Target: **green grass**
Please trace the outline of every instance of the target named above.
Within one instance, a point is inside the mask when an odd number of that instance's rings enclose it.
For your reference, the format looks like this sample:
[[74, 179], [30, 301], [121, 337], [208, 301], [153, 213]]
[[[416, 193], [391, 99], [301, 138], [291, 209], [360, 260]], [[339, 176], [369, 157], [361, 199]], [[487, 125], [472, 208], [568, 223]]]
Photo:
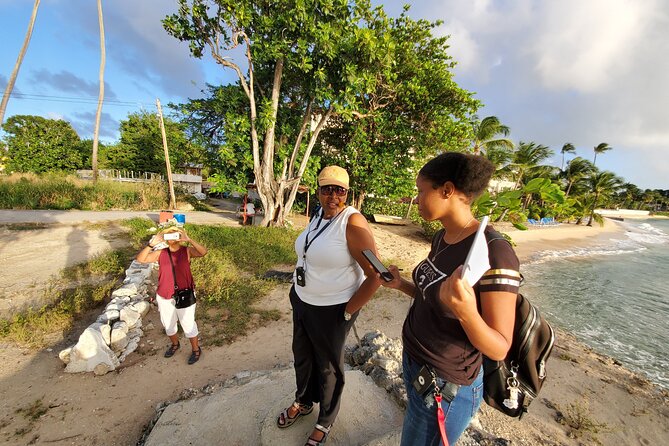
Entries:
[[[150, 210], [166, 208], [169, 204], [167, 185], [161, 182], [139, 183], [124, 183], [106, 180], [100, 180], [96, 183], [61, 173], [39, 174], [16, 174], [9, 176], [0, 176], [0, 209], [45, 209], [66, 210], [70, 209], [91, 210], [110, 210], [114, 209], [137, 210]], [[198, 211], [205, 207], [188, 193], [177, 193], [177, 202], [188, 202]]]
[[[298, 232], [289, 229], [249, 227], [235, 228], [215, 226], [185, 225], [190, 236], [207, 247], [209, 251], [205, 257], [193, 259], [191, 264], [198, 295], [197, 317], [208, 344], [219, 345], [229, 342], [246, 333], [249, 328], [279, 319], [280, 315], [277, 311], [260, 310], [254, 307], [277, 283], [262, 277], [265, 272], [277, 265], [294, 264], [296, 260], [293, 245]], [[56, 303], [17, 315], [11, 320], [0, 321], [0, 338], [30, 347], [45, 347], [54, 333], [70, 330], [76, 321], [89, 310], [100, 307], [109, 300], [112, 291], [117, 287], [132, 259], [153, 233], [154, 223], [149, 219], [135, 218], [121, 222], [133, 247], [105, 252], [85, 262], [62, 270], [60, 277], [45, 292], [57, 296]]]

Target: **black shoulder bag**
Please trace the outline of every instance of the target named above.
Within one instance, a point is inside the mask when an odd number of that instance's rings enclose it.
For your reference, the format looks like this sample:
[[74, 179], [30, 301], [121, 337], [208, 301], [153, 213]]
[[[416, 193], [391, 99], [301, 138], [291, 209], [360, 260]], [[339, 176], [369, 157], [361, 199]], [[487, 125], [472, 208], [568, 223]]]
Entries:
[[194, 290], [191, 288], [179, 289], [177, 285], [176, 279], [176, 275], [174, 265], [172, 259], [170, 250], [168, 248], [168, 254], [173, 274], [174, 284], [174, 292], [173, 297], [175, 301], [175, 308], [180, 309], [187, 308], [196, 303], [196, 298]]

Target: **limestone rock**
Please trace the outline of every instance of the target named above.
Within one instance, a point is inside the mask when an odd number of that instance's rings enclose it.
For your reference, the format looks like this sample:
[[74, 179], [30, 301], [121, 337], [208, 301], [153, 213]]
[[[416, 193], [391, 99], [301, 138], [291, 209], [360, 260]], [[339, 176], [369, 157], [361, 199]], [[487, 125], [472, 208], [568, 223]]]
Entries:
[[129, 305], [120, 310], [120, 317], [121, 321], [126, 322], [129, 328], [133, 328], [137, 326], [139, 321], [140, 321], [141, 317], [140, 313], [136, 311], [132, 308]]
[[93, 371], [97, 368], [98, 372], [102, 371], [105, 367], [98, 365], [102, 364], [106, 365], [106, 369], [105, 373], [118, 367], [120, 364], [117, 357], [107, 345], [100, 328], [101, 324], [94, 323], [84, 330], [75, 346], [70, 348], [69, 355], [67, 351], [62, 351], [59, 357], [69, 359], [65, 371], [69, 373], [76, 373], [88, 371]]
[[133, 283], [128, 283], [123, 285], [119, 288], [112, 292], [112, 297], [123, 296], [133, 296], [138, 294], [138, 288], [137, 284]]

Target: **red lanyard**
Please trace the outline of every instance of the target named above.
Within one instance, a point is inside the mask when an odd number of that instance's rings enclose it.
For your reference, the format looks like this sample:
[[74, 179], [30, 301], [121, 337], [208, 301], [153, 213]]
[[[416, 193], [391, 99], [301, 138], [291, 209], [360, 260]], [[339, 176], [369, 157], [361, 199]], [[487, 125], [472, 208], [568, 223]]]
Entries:
[[442, 440], [444, 446], [450, 446], [446, 435], [445, 428], [445, 420], [446, 418], [443, 410], [441, 406], [442, 397], [440, 393], [435, 393], [434, 396], [436, 402], [437, 410], [437, 416], [439, 428]]

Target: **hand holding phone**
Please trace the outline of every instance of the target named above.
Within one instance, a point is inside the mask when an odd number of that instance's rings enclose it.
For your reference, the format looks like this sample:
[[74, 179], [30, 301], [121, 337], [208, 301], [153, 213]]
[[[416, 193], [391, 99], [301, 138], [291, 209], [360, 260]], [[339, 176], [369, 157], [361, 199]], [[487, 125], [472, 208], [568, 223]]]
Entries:
[[367, 259], [372, 266], [380, 275], [383, 280], [387, 282], [391, 282], [394, 278], [393, 274], [386, 268], [371, 250], [367, 249], [362, 251], [363, 256]]

